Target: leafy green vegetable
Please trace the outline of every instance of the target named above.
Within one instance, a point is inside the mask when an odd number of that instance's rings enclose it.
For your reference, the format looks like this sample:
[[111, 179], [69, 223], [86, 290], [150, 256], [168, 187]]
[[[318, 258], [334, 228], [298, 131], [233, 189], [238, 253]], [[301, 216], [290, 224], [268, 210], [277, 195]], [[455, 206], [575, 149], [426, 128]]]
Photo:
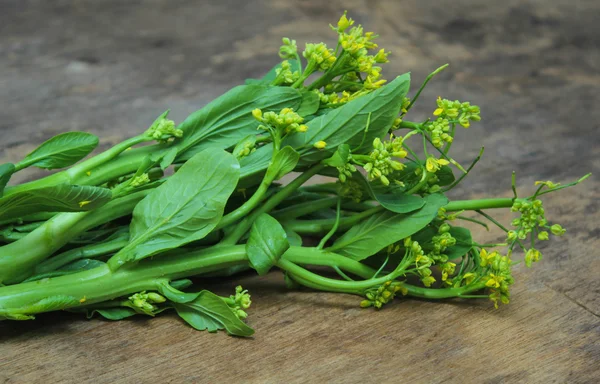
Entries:
[[46, 169], [52, 169], [63, 168], [72, 165], [86, 156], [95, 149], [99, 142], [99, 138], [94, 135], [84, 132], [67, 132], [53, 137], [42, 144], [28, 155], [19, 163], [18, 168], [23, 168], [27, 166], [33, 166]]
[[268, 167], [266, 176], [268, 179], [277, 180], [284, 176], [288, 173], [294, 170], [298, 162], [300, 157], [299, 153], [295, 151], [292, 147], [286, 146], [276, 153], [276, 154], [272, 161], [272, 165]]
[[254, 221], [246, 246], [246, 250], [250, 264], [257, 272], [260, 276], [266, 274], [277, 262], [281, 256], [290, 246], [288, 241], [286, 232], [276, 219], [267, 214], [262, 214]]
[[397, 213], [408, 213], [417, 210], [425, 205], [425, 200], [419, 196], [406, 194], [400, 186], [394, 185], [387, 186], [379, 185], [374, 185], [366, 180], [365, 177], [358, 173], [353, 173], [353, 180], [359, 184], [371, 198], [375, 200], [388, 210]]

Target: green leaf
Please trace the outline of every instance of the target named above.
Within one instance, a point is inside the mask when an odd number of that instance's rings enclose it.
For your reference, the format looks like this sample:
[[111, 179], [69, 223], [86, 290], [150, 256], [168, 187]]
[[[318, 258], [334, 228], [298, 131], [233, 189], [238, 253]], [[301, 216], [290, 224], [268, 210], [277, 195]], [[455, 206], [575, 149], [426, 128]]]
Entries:
[[112, 196], [112, 192], [106, 188], [91, 186], [82, 186], [66, 184], [60, 184], [54, 186], [28, 190], [10, 195], [0, 198], [0, 221], [5, 222], [31, 213], [48, 212], [69, 212], [88, 211], [93, 210], [102, 206], [111, 200]]
[[264, 275], [276, 264], [281, 256], [290, 246], [285, 231], [276, 219], [267, 214], [261, 214], [255, 221], [252, 226], [248, 240], [246, 244], [246, 251], [251, 266], [257, 271], [259, 275]]
[[418, 196], [404, 194], [399, 186], [392, 184], [388, 186], [380, 185], [374, 185], [368, 182], [362, 174], [357, 172], [352, 175], [353, 180], [360, 184], [370, 197], [376, 200], [385, 208], [390, 211], [397, 213], [408, 213], [417, 210], [425, 205], [425, 200]]
[[254, 135], [249, 135], [244, 138], [237, 143], [232, 152], [233, 156], [237, 159], [239, 159], [245, 157], [242, 153], [244, 151], [248, 148], [254, 148], [257, 140], [255, 133]]
[[286, 235], [287, 240], [290, 246], [298, 246], [298, 247], [302, 246], [303, 241], [301, 236], [299, 234], [292, 230], [288, 228], [284, 227], [284, 228]]
[[286, 146], [277, 152], [272, 162], [269, 166], [267, 170], [267, 178], [274, 180], [278, 180], [289, 172], [293, 171], [298, 163], [300, 157], [299, 153], [295, 151], [292, 147]]
[[449, 260], [460, 258], [469, 252], [473, 246], [473, 242], [472, 237], [470, 231], [466, 228], [462, 227], [458, 227], [452, 226], [449, 232], [456, 240], [456, 244], [453, 246], [446, 249], [445, 254], [447, 255]]
[[[409, 73], [398, 77], [393, 81], [381, 88], [371, 93], [353, 100], [346, 104], [325, 114], [315, 118], [307, 123], [308, 128], [307, 132], [291, 135], [283, 142], [299, 151], [301, 155], [300, 165], [304, 166], [313, 164], [318, 161], [331, 156], [339, 145], [346, 143], [353, 149], [359, 146], [358, 153], [371, 146], [374, 138], [384, 136], [392, 125], [400, 110], [403, 97], [407, 94], [410, 83]], [[322, 150], [317, 149], [312, 145], [319, 141], [324, 141], [328, 145]], [[370, 129], [365, 133], [368, 120]]]
[[318, 111], [320, 105], [320, 101], [319, 97], [315, 92], [309, 91], [304, 91], [302, 94], [302, 101], [297, 111], [294, 112], [303, 117], [312, 115]]
[[163, 171], [164, 170], [172, 164], [176, 157], [178, 153], [178, 149], [176, 147], [172, 147], [167, 150], [164, 153], [161, 160], [160, 161], [160, 167]]
[[377, 213], [360, 223], [354, 226], [343, 235], [327, 250], [338, 253], [359, 261], [371, 256], [390, 244], [397, 242], [419, 231], [432, 221], [437, 215], [439, 209], [448, 203], [448, 199], [441, 194], [433, 194], [424, 198], [426, 204], [420, 209], [407, 214], [399, 214], [389, 211], [385, 211]]
[[238, 183], [239, 175], [239, 164], [231, 154], [219, 149], [205, 149], [184, 164], [176, 173], [137, 204], [133, 212], [133, 219], [130, 227], [131, 239], [130, 245], [122, 250], [127, 253], [127, 260], [138, 260], [203, 238], [214, 229], [222, 217], [226, 202]]
[[137, 314], [137, 312], [131, 308], [123, 307], [117, 307], [113, 308], [94, 309], [88, 312], [88, 318], [90, 318], [96, 313], [109, 320], [117, 321], [133, 316]]
[[436, 172], [436, 176], [437, 176], [439, 180], [436, 184], [440, 185], [441, 186], [446, 186], [451, 184], [455, 181], [455, 177], [452, 170], [453, 169], [446, 165], [444, 165]]
[[285, 107], [297, 109], [302, 101], [302, 96], [298, 90], [292, 88], [258, 85], [246, 85], [236, 87], [216, 99], [200, 110], [192, 114], [177, 127], [183, 130], [183, 137], [175, 143], [180, 153], [178, 160], [186, 160], [207, 147], [225, 149], [236, 145], [240, 140], [249, 135], [256, 134], [256, 130], [259, 124], [252, 115], [252, 110], [258, 108], [264, 111], [279, 111]]
[[12, 175], [16, 170], [15, 165], [11, 163], [7, 163], [0, 165], [0, 199], [3, 195], [4, 190]]
[[24, 282], [36, 281], [47, 278], [50, 278], [67, 275], [92, 269], [106, 264], [101, 261], [93, 259], [81, 259], [68, 264], [54, 271], [38, 274], [30, 277], [23, 281]]
[[21, 169], [27, 166], [33, 166], [46, 169], [54, 169], [67, 167], [82, 159], [95, 149], [99, 141], [96, 136], [85, 132], [67, 132], [53, 137], [42, 144], [36, 149], [27, 155], [19, 164]]
[[220, 297], [207, 290], [202, 290], [194, 300], [186, 303], [174, 303], [172, 304], [180, 317], [195, 329], [200, 330], [206, 330], [209, 332], [215, 332], [219, 330], [224, 330], [231, 335], [246, 337], [251, 336], [255, 331], [247, 325], [234, 314], [232, 310], [224, 300]]
[[333, 167], [344, 167], [348, 162], [350, 155], [350, 146], [346, 144], [341, 144], [337, 149], [335, 153], [329, 158], [322, 161], [322, 163], [328, 166]]

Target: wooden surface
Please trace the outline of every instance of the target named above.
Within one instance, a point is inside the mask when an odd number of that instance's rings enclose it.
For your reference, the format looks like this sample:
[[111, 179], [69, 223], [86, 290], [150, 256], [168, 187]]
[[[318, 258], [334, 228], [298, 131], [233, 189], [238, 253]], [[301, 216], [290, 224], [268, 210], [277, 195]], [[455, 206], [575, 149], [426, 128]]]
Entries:
[[[411, 117], [416, 121], [432, 111], [437, 95], [471, 101], [482, 106], [483, 122], [460, 134], [453, 150], [459, 160], [468, 162], [483, 144], [487, 150], [475, 173], [452, 195], [458, 198], [510, 195], [510, 171], [517, 170], [522, 195], [532, 192], [534, 180], [569, 181], [590, 171], [600, 175], [600, 5], [598, 1], [554, 0], [485, 2], [477, 1], [249, 1], [35, 1], [3, 0], [0, 4], [0, 160], [16, 160], [45, 139], [65, 130], [86, 130], [101, 136], [103, 148], [142, 130], [167, 107], [177, 121], [247, 77], [259, 76], [276, 62], [280, 37], [288, 36], [300, 42], [335, 40], [328, 27], [347, 8], [353, 17], [381, 35], [380, 44], [393, 52], [392, 63], [383, 70], [388, 77], [411, 70], [416, 85], [433, 69], [448, 61], [452, 66], [431, 83]], [[543, 247], [544, 259], [533, 268], [516, 267], [511, 304], [495, 311], [489, 302], [400, 300], [378, 312], [359, 309], [356, 296], [286, 291], [279, 272], [261, 278], [246, 276], [241, 281], [254, 295], [248, 323], [257, 330], [254, 338], [246, 340], [194, 331], [171, 315], [117, 322], [90, 320], [66, 313], [44, 315], [34, 322], [0, 323], [0, 383], [74, 382], [85, 383], [205, 382], [292, 383], [315, 382], [362, 383], [366, 382], [465, 383], [600, 383], [600, 245], [598, 177], [594, 176], [578, 188], [546, 197], [547, 214], [568, 228], [568, 235]], [[209, 285], [220, 293], [230, 293], [237, 281]], [[499, 234], [475, 230], [482, 242], [499, 240]], [[498, 216], [510, 221], [510, 212]]]

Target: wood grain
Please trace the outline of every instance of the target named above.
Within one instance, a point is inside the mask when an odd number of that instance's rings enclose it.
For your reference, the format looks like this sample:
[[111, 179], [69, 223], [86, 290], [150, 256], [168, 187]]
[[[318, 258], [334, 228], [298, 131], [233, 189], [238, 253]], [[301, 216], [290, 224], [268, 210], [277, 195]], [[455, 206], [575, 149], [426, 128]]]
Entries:
[[[434, 1], [238, 1], [59, 1], [7, 0], [0, 3], [0, 156], [3, 161], [16, 161], [42, 141], [61, 131], [86, 130], [101, 136], [103, 149], [145, 128], [168, 107], [177, 121], [248, 77], [259, 76], [276, 62], [280, 38], [285, 35], [300, 41], [335, 42], [328, 28], [345, 8], [366, 27], [380, 33], [380, 45], [394, 53], [384, 72], [389, 77], [411, 70], [415, 85], [440, 64], [449, 62], [452, 66], [433, 81], [412, 113], [414, 121], [430, 114], [437, 96], [473, 101], [481, 106], [483, 122], [460, 134], [453, 150], [458, 160], [467, 164], [484, 144], [486, 152], [476, 171], [451, 195], [457, 198], [510, 195], [510, 172], [516, 169], [523, 196], [532, 191], [534, 180], [569, 181], [590, 171], [600, 175], [600, 22], [600, 5], [597, 1], [551, 0], [480, 2], [474, 0]], [[117, 322], [84, 319], [65, 313], [43, 315], [36, 322], [0, 323], [0, 383], [75, 382], [82, 383], [211, 382], [278, 383], [328, 382], [505, 383], [600, 383], [600, 245], [598, 177], [594, 176], [578, 188], [546, 197], [547, 214], [568, 228], [568, 235], [543, 247], [544, 260], [530, 269], [518, 266], [511, 304], [496, 310], [487, 302], [400, 300], [380, 311], [360, 310], [355, 296], [286, 290], [279, 271], [264, 277], [244, 276], [240, 282], [254, 294], [248, 322], [256, 329], [256, 337], [246, 340], [194, 331], [171, 315]], [[218, 293], [228, 294], [239, 281], [207, 282]], [[480, 241], [496, 241], [500, 234], [474, 229]], [[40, 171], [17, 175], [16, 182], [41, 175]], [[498, 215], [505, 223], [511, 219], [509, 211]]]

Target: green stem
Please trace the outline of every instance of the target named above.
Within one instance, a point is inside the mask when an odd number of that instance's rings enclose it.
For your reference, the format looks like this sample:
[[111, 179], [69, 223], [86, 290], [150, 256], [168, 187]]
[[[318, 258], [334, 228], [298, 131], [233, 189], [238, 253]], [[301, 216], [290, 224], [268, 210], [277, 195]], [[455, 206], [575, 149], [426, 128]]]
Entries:
[[449, 202], [444, 208], [448, 211], [475, 210], [491, 209], [500, 208], [508, 208], [512, 207], [513, 203], [513, 198], [493, 198], [491, 199], [465, 200], [457, 200]]
[[[144, 133], [124, 141], [104, 152], [87, 160], [75, 165], [68, 169], [43, 178], [16, 186], [7, 188], [4, 193], [4, 197], [27, 190], [52, 186], [63, 183], [78, 184], [83, 180], [85, 180], [85, 176], [95, 168], [100, 166], [110, 161], [126, 150], [135, 145], [151, 140]], [[90, 185], [88, 182], [82, 184]]]
[[[335, 225], [336, 219], [322, 219], [320, 220], [292, 220], [283, 222], [287, 228], [302, 235], [314, 235], [323, 234], [330, 230]], [[338, 228], [341, 230], [347, 229], [353, 225], [367, 218], [376, 213], [384, 210], [383, 206], [377, 206], [356, 214], [349, 216], [340, 219]]]
[[407, 111], [409, 111], [417, 100], [427, 84], [433, 77], [444, 69], [450, 65], [448, 64], [444, 64], [444, 65], [438, 68], [426, 77], [426, 78], [416, 94], [415, 95], [407, 108]]
[[263, 205], [258, 208], [249, 216], [243, 220], [222, 240], [221, 244], [226, 245], [232, 245], [238, 242], [239, 240], [250, 228], [255, 219], [261, 214], [269, 212], [285, 199], [292, 194], [304, 183], [324, 168], [326, 166], [318, 164], [303, 173], [283, 188], [269, 199]]
[[297, 218], [318, 211], [329, 208], [335, 204], [338, 200], [338, 197], [327, 197], [322, 199], [311, 201], [309, 201], [290, 206], [273, 212], [271, 214], [273, 217], [279, 220], [288, 220]]
[[137, 203], [151, 191], [145, 190], [109, 202], [101, 209], [87, 212], [67, 213], [58, 214], [33, 231], [23, 238], [10, 244], [0, 247], [0, 283], [5, 284], [18, 283], [31, 275], [36, 265], [44, 260], [71, 240], [90, 229], [123, 216], [130, 214]]
[[[136, 265], [123, 267], [112, 273], [108, 266], [103, 266], [90, 270], [49, 279], [45, 281], [37, 281], [10, 286], [0, 287], [0, 317], [13, 314], [27, 315], [61, 309], [75, 308], [114, 299], [119, 297], [146, 290], [156, 290], [160, 284], [166, 281], [207, 273], [224, 268], [247, 263], [247, 259], [244, 246], [224, 247], [220, 246], [197, 251], [185, 252], [180, 250], [174, 254], [145, 261]], [[59, 298], [57, 305], [51, 306], [36, 305], [39, 301]]]

